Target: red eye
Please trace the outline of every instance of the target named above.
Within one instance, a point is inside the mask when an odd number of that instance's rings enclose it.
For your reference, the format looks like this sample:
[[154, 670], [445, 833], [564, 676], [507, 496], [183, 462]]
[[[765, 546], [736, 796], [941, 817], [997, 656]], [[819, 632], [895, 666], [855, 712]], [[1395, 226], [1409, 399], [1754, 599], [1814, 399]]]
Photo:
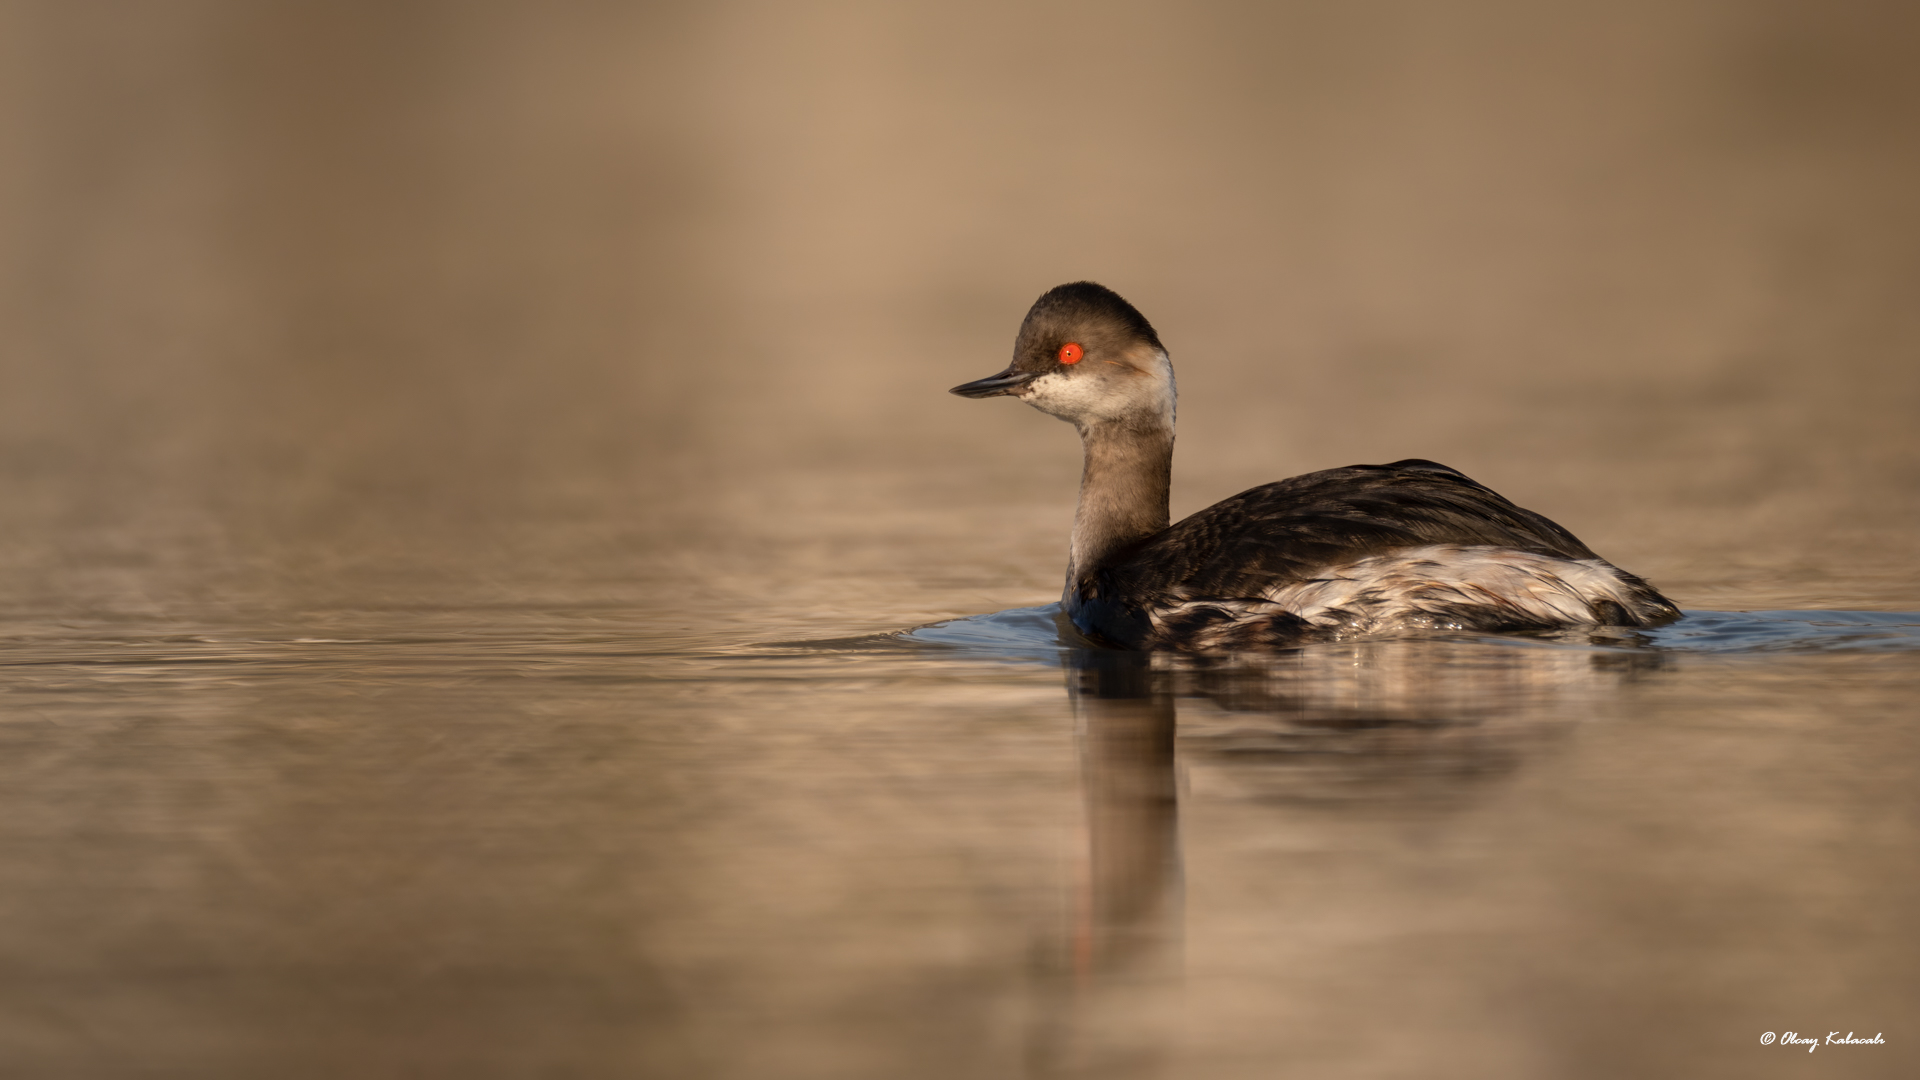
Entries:
[[1079, 362], [1083, 357], [1084, 353], [1082, 347], [1077, 343], [1068, 342], [1061, 347], [1058, 354], [1059, 363], [1069, 365]]

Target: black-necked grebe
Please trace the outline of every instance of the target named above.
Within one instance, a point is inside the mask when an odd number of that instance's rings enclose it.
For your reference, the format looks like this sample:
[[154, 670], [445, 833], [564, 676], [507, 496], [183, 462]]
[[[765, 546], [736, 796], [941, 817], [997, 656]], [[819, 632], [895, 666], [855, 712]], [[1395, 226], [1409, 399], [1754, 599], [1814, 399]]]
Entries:
[[1311, 640], [1421, 629], [1520, 631], [1591, 625], [1653, 626], [1679, 616], [1676, 607], [1647, 582], [1604, 561], [1560, 525], [1516, 505], [1451, 468], [1419, 459], [1325, 470], [1250, 489], [1169, 526], [1169, 493], [1176, 396], [1171, 362], [1152, 325], [1122, 297], [1098, 284], [1082, 282], [1055, 287], [1037, 300], [1021, 325], [1011, 367], [950, 391], [968, 397], [1014, 396], [1077, 427], [1084, 443], [1084, 468], [1062, 603], [1077, 629], [1110, 647], [1204, 650], [1285, 646]]

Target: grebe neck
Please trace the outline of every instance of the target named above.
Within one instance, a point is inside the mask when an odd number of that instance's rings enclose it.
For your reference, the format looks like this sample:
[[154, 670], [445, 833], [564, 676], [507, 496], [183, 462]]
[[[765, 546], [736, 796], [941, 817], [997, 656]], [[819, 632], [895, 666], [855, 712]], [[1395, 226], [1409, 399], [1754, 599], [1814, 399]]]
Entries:
[[1080, 426], [1084, 452], [1083, 475], [1073, 527], [1066, 591], [1071, 596], [1076, 584], [1137, 542], [1166, 529], [1169, 524], [1169, 501], [1173, 432], [1170, 423], [1143, 422], [1146, 418], [1137, 418], [1132, 422], [1107, 422]]

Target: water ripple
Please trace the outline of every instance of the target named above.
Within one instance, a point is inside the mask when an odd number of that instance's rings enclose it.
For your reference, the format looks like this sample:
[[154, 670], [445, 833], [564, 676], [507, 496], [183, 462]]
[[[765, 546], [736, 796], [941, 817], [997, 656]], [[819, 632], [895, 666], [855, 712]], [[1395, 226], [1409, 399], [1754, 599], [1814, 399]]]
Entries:
[[[1663, 652], [1733, 654], [1792, 652], [1883, 652], [1920, 650], [1920, 612], [1788, 610], [1747, 612], [1691, 611], [1674, 624], [1649, 631], [1575, 631], [1542, 635], [1462, 635], [1466, 639], [1493, 645], [1550, 645], [1585, 648], [1658, 650]], [[934, 623], [895, 634], [833, 643], [847, 648], [917, 645], [952, 648], [1017, 660], [1059, 662], [1061, 650], [1081, 647], [1056, 604], [1021, 608]]]

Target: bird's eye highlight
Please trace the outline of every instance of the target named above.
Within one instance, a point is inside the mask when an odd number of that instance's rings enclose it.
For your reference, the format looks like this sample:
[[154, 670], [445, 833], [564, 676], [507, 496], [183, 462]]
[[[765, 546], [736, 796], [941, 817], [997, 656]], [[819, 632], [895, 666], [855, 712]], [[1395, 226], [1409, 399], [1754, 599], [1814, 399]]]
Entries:
[[1079, 362], [1083, 357], [1084, 353], [1082, 346], [1077, 343], [1069, 342], [1060, 347], [1058, 355], [1059, 364], [1069, 365]]

